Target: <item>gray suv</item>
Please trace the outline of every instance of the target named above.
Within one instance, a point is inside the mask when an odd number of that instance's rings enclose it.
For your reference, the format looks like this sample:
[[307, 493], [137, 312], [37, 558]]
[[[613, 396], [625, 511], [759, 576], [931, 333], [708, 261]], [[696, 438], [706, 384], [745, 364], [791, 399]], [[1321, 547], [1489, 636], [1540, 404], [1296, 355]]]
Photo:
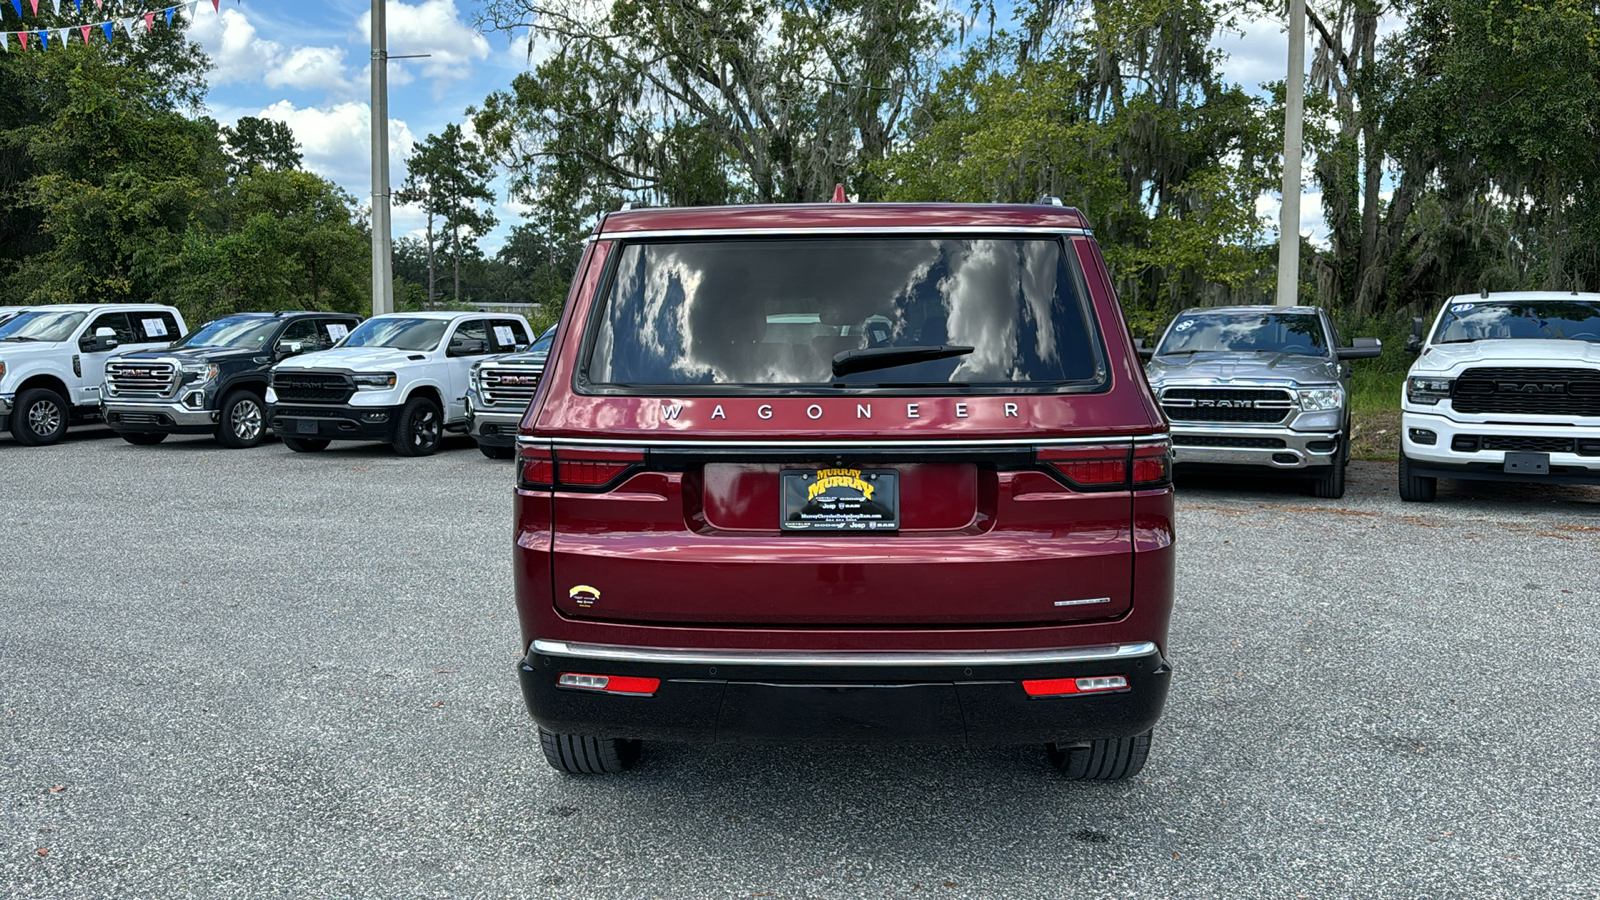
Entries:
[[1246, 306], [1188, 309], [1176, 316], [1154, 350], [1140, 346], [1148, 378], [1171, 425], [1175, 464], [1179, 470], [1242, 470], [1307, 477], [1315, 497], [1342, 498], [1349, 455], [1350, 416], [1348, 360], [1374, 358], [1382, 353], [1378, 339], [1356, 338], [1350, 347], [1340, 347], [1336, 329], [1325, 311], [1312, 307]]

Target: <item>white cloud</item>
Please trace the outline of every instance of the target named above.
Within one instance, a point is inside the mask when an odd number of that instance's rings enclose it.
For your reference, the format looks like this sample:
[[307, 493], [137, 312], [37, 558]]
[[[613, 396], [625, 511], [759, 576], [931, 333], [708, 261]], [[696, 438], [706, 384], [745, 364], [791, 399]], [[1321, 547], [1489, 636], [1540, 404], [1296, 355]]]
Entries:
[[[1330, 246], [1330, 231], [1326, 223], [1322, 206], [1323, 196], [1321, 192], [1302, 193], [1300, 204], [1300, 234], [1313, 245], [1325, 249]], [[1265, 222], [1268, 233], [1275, 238], [1279, 230], [1282, 203], [1278, 194], [1262, 194], [1257, 197], [1255, 205], [1257, 215]]]
[[[426, 77], [441, 81], [470, 78], [473, 61], [487, 59], [491, 50], [483, 35], [462, 21], [454, 0], [426, 0], [411, 6], [400, 0], [390, 0], [386, 7], [386, 34], [388, 51], [391, 56], [422, 53], [431, 55], [420, 63]], [[370, 43], [371, 15], [370, 11], [360, 14], [356, 28], [364, 40]], [[390, 81], [407, 77], [398, 70], [411, 61], [391, 63]]]
[[326, 47], [298, 47], [275, 61], [262, 78], [267, 87], [290, 87], [305, 90], [326, 90], [338, 93], [350, 93], [357, 87], [346, 74], [345, 52], [342, 48]]
[[187, 28], [188, 36], [198, 42], [211, 58], [215, 67], [208, 77], [212, 83], [220, 84], [259, 80], [272, 61], [282, 54], [284, 48], [276, 42], [259, 37], [256, 28], [242, 12], [234, 9], [225, 9], [218, 15], [200, 15]]
[[[297, 108], [291, 101], [281, 100], [260, 111], [259, 116], [284, 122], [289, 125], [301, 146], [306, 168], [339, 183], [368, 202], [370, 196], [370, 106], [365, 103], [345, 102], [326, 107]], [[389, 125], [390, 184], [398, 184], [404, 177], [404, 157], [415, 140], [406, 122], [390, 118]]]

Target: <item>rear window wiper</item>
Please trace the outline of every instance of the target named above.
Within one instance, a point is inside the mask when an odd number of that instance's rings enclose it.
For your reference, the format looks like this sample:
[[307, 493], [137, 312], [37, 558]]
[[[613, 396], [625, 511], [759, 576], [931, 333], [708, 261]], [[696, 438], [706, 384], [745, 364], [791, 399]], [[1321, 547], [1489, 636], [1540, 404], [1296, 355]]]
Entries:
[[943, 345], [886, 347], [846, 350], [832, 357], [832, 373], [837, 377], [859, 372], [893, 367], [918, 362], [943, 359], [970, 354], [976, 348], [969, 346]]

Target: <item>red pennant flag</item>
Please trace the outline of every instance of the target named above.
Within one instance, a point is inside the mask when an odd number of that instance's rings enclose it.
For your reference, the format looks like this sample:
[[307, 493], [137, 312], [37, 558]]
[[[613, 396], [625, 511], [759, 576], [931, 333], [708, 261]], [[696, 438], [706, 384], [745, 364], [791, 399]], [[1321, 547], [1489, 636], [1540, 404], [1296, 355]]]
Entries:
[[86, 47], [90, 42], [90, 37], [89, 37], [92, 25], [84, 25], [79, 28]]
[[[35, 18], [38, 14], [39, 0], [31, 0], [31, 4]], [[216, 3], [216, 0], [212, 1]]]
[[28, 49], [28, 32], [17, 32], [16, 35], [22, 47], [25, 51]]
[[[212, 0], [215, 12], [220, 12], [219, 0]], [[34, 1], [37, 2], [37, 0]]]
[[153, 25], [155, 13], [153, 12], [146, 12], [144, 15], [144, 20], [147, 27], [147, 33], [153, 33]]

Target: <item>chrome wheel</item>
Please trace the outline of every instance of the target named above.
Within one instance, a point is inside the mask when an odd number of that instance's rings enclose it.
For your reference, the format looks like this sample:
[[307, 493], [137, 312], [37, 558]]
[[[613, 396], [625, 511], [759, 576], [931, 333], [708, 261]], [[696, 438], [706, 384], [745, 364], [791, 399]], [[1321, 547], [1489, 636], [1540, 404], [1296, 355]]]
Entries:
[[62, 413], [59, 405], [54, 400], [44, 399], [36, 402], [27, 409], [27, 419], [30, 430], [35, 434], [41, 437], [53, 435], [62, 425]]
[[255, 441], [260, 435], [263, 428], [263, 416], [261, 406], [252, 399], [242, 399], [234, 404], [230, 418], [230, 424], [233, 434], [241, 441]]

